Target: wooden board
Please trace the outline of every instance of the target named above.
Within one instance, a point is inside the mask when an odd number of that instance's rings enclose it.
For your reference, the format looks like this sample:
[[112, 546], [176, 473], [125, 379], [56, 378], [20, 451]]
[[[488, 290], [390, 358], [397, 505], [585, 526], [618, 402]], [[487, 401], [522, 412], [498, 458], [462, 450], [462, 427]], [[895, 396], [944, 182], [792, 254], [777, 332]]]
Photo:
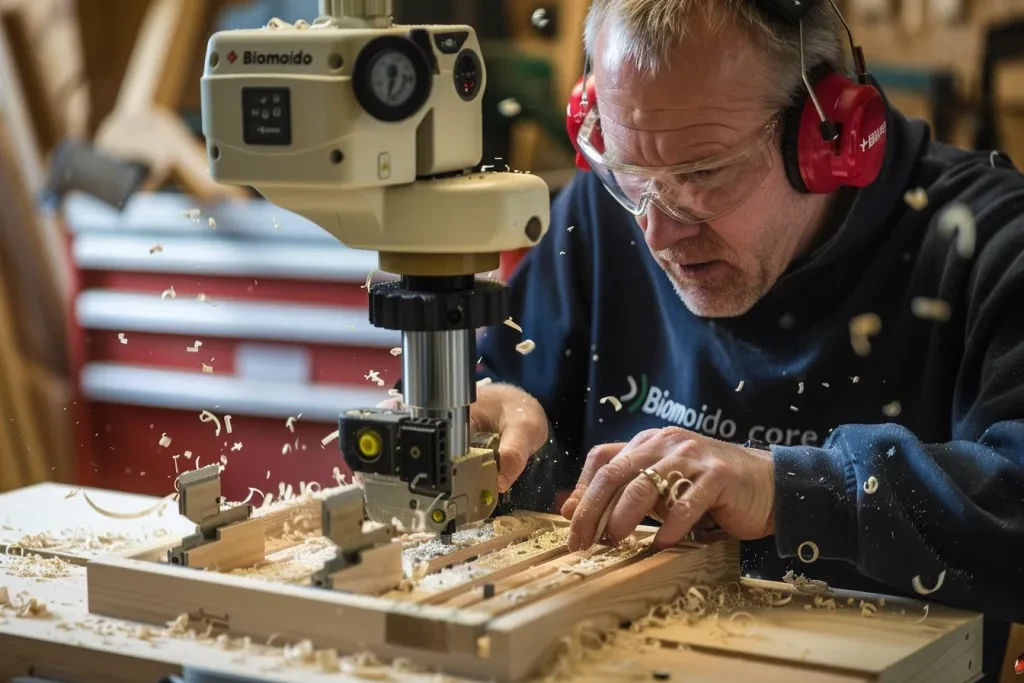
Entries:
[[[839, 590], [833, 592], [838, 608], [835, 612], [813, 607], [813, 597], [794, 592], [794, 599], [784, 607], [751, 607], [746, 609], [755, 619], [753, 630], [741, 637], [731, 637], [727, 629], [715, 629], [680, 623], [648, 630], [648, 635], [663, 641], [714, 652], [738, 654], [783, 662], [800, 661], [805, 665], [855, 674], [865, 680], [911, 682], [971, 680], [980, 673], [982, 650], [982, 617], [936, 604], [930, 605], [928, 616], [921, 623], [924, 602], [886, 596], [885, 604], [873, 618], [861, 616], [860, 600], [878, 602], [878, 596]], [[781, 590], [778, 583], [746, 580], [746, 585]], [[790, 586], [781, 586], [782, 591], [793, 592]], [[854, 606], [846, 606], [851, 597]]]
[[[738, 579], [738, 542], [716, 541], [649, 556], [645, 546], [592, 553], [565, 554], [520, 575], [528, 581], [518, 581], [515, 573], [492, 583], [495, 595], [466, 607], [458, 599], [473, 592], [449, 591], [455, 604], [402, 601], [262, 582], [247, 577], [209, 572], [193, 572], [165, 564], [116, 557], [94, 560], [87, 565], [90, 613], [153, 623], [169, 622], [182, 613], [213, 615], [219, 628], [260, 639], [277, 632], [288, 638], [308, 638], [317, 646], [350, 650], [360, 644], [381, 657], [404, 656], [421, 665], [439, 667], [447, 673], [509, 681], [523, 680], [552, 654], [551, 648], [566, 629], [584, 619], [593, 619], [614, 627], [620, 620], [640, 617], [657, 601], [673, 598], [695, 582]], [[429, 561], [434, 570], [499, 551], [514, 544], [529, 544], [527, 531], [484, 539]], [[556, 528], [554, 518], [549, 517], [529, 526], [533, 534]], [[356, 568], [351, 577], [363, 592], [365, 576]], [[515, 615], [530, 613], [529, 622], [515, 621]], [[654, 530], [644, 528], [639, 537], [649, 537]], [[628, 579], [607, 581], [618, 574]]]
[[[296, 586], [281, 586], [240, 576], [190, 570], [120, 558], [95, 562], [87, 569], [73, 568], [69, 577], [55, 581], [5, 576], [0, 563], [0, 582], [14, 595], [23, 590], [48, 603], [55, 616], [51, 620], [0, 618], [0, 680], [27, 673], [83, 682], [152, 680], [169, 673], [180, 673], [182, 661], [221, 674], [270, 681], [356, 682], [356, 675], [320, 673], [316, 668], [282, 664], [281, 657], [243, 655], [236, 649], [219, 649], [213, 642], [164, 637], [144, 642], [134, 637], [131, 622], [86, 614], [85, 599], [117, 603], [119, 610], [137, 610], [136, 620], [158, 625], [178, 617], [178, 596], [184, 596], [194, 617], [202, 610], [212, 623], [230, 626], [234, 638], [251, 629], [276, 637], [278, 643], [318, 638], [322, 631], [349, 652], [369, 646], [368, 639], [382, 638], [386, 644], [374, 649], [383, 657], [405, 657], [444, 669], [462, 671], [474, 680], [508, 680], [530, 664], [503, 660], [502, 648], [526, 648], [526, 658], [540, 658], [547, 627], [564, 636], [578, 619], [615, 626], [619, 617], [646, 613], [647, 606], [678, 594], [688, 573], [695, 578], [709, 568], [696, 569], [694, 550], [724, 548], [718, 545], [689, 544], [686, 548], [637, 557], [612, 571], [590, 575], [496, 618], [473, 608], [453, 609], [453, 605], [399, 605], [380, 598], [344, 595]], [[835, 651], [840, 641], [813, 637], [831, 631], [828, 613], [813, 613], [813, 625], [800, 609], [779, 611], [763, 654], [756, 649], [763, 639], [757, 631], [745, 638], [724, 635], [714, 618], [695, 623], [708, 643], [679, 646], [677, 634], [651, 628], [643, 636], [656, 638], [650, 646], [638, 646], [575, 662], [565, 681], [607, 683], [650, 680], [655, 670], [691, 681], [745, 680], [772, 683], [846, 683], [889, 680], [864, 669], [843, 668]], [[967, 627], [972, 646], [981, 636], [971, 629], [981, 617], [932, 606], [932, 616], [940, 615], [950, 626], [935, 630], [894, 620], [879, 637], [853, 632], [843, 642], [845, 655], [859, 652], [863, 642], [865, 657], [873, 657], [879, 643], [887, 644], [891, 671], [907, 675], [904, 680], [973, 680], [960, 674], [975, 653], [957, 649]], [[75, 498], [63, 500], [68, 487], [43, 485], [0, 496], [0, 522], [28, 529], [43, 523], [18, 512], [34, 508], [59, 530], [75, 508]], [[104, 507], [120, 510], [145, 509], [158, 499], [94, 491], [89, 495]], [[95, 568], [115, 573], [119, 581], [109, 580], [110, 592], [88, 590], [84, 576]], [[105, 520], [112, 524], [142, 529], [161, 519], [166, 524], [178, 518], [174, 515], [140, 520]], [[420, 683], [436, 682], [436, 677], [391, 673], [391, 679]], [[481, 658], [479, 633], [489, 638], [491, 658]], [[805, 643], [804, 651], [776, 653], [789, 643]], [[540, 553], [531, 566], [539, 567], [557, 558]], [[912, 602], [904, 621], [920, 613], [920, 603]], [[277, 526], [283, 513], [274, 510], [266, 523]], [[784, 590], [784, 584], [741, 583]], [[139, 564], [148, 570], [143, 574], [122, 569]], [[83, 521], [90, 522], [87, 506], [82, 505]], [[387, 604], [384, 613], [370, 607]]]

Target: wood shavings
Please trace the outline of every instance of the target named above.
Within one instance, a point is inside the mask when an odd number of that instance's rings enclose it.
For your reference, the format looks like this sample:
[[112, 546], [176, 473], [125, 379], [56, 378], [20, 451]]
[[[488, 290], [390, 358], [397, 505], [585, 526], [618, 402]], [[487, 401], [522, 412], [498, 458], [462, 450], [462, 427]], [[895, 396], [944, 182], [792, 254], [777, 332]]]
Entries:
[[740, 629], [738, 633], [730, 631], [722, 623], [718, 624], [731, 635], [747, 635], [751, 633], [756, 626], [757, 622], [754, 616], [748, 612], [743, 611], [739, 611], [732, 614], [727, 622], [732, 626], [736, 626]]
[[617, 397], [613, 396], [605, 396], [600, 399], [599, 403], [603, 404], [607, 402], [611, 404], [616, 412], [619, 412], [622, 408], [622, 403]]
[[363, 289], [369, 290], [371, 285], [372, 280], [376, 271], [375, 269], [369, 272], [365, 281], [364, 285], [360, 286]]
[[19, 618], [49, 618], [53, 616], [49, 611], [46, 604], [37, 600], [36, 598], [28, 598], [22, 605], [16, 608], [16, 616]]
[[521, 334], [523, 333], [522, 327], [515, 323], [510, 316], [503, 324], [517, 331]]
[[281, 455], [285, 455], [291, 452], [292, 448], [291, 444], [286, 443], [282, 445]]
[[227, 434], [232, 434], [232, 423], [231, 425], [232, 415], [225, 415], [223, 419], [224, 419], [224, 424], [225, 430]]
[[213, 217], [209, 217], [208, 220], [209, 227], [214, 230], [216, 229], [217, 225], [216, 221]]
[[341, 472], [339, 467], [335, 466], [332, 472], [332, 477], [339, 486], [345, 485], [346, 476]]
[[902, 407], [900, 401], [893, 401], [883, 406], [882, 411], [885, 416], [890, 417], [895, 417], [899, 415], [902, 411]]
[[118, 337], [119, 342], [124, 345], [127, 345], [128, 343], [125, 333], [118, 333], [117, 337]]
[[197, 339], [191, 347], [186, 347], [186, 351], [192, 353], [198, 353], [201, 346], [202, 346], [202, 342]]
[[221, 455], [220, 458], [220, 464], [226, 466], [228, 463], [228, 459], [226, 455]]
[[182, 217], [189, 219], [198, 224], [199, 219], [201, 215], [201, 210], [197, 208], [192, 209], [188, 210], [182, 212]]
[[880, 333], [882, 329], [882, 322], [879, 316], [873, 313], [867, 313], [856, 316], [849, 321], [849, 330], [851, 345], [856, 354], [863, 357], [869, 356], [871, 352], [870, 338]]
[[921, 576], [917, 575], [912, 578], [912, 587], [919, 595], [928, 595], [936, 592], [942, 587], [946, 573], [944, 569], [937, 577], [937, 581], [934, 587], [929, 589], [924, 587], [921, 581]]
[[861, 616], [867, 618], [872, 618], [876, 616], [877, 610], [877, 606], [872, 603], [861, 600], [859, 605], [861, 609]]
[[201, 292], [197, 295], [197, 301], [205, 303], [208, 303], [208, 298], [206, 294]]
[[788, 570], [783, 577], [783, 582], [794, 586], [798, 591], [812, 595], [830, 593], [831, 590], [825, 581], [809, 579], [803, 575], [798, 575], [792, 570]]
[[288, 417], [286, 420], [285, 425], [288, 430], [294, 434], [295, 430], [294, 423], [301, 417], [300, 413], [298, 417]]
[[975, 218], [969, 207], [960, 203], [953, 203], [946, 207], [938, 217], [938, 233], [944, 237], [956, 237], [956, 250], [961, 258], [969, 259], [974, 256], [976, 245], [976, 229]]
[[107, 510], [100, 507], [93, 502], [89, 497], [87, 493], [83, 492], [82, 495], [88, 505], [96, 512], [105, 517], [124, 520], [137, 519], [148, 516], [160, 510], [165, 507], [168, 501], [169, 497], [163, 498], [157, 503], [140, 511], [127, 513]]
[[158, 442], [158, 446], [166, 448], [170, 446], [172, 442], [172, 438], [168, 437], [166, 433], [162, 433], [161, 437]]
[[860, 377], [858, 376], [854, 376], [850, 378], [852, 383], [855, 384], [859, 383], [860, 379]]
[[515, 346], [516, 351], [525, 356], [534, 351], [536, 347], [536, 343], [532, 340], [528, 339], [520, 343]]
[[322, 673], [331, 673], [340, 672], [341, 670], [337, 653], [334, 649], [319, 650], [316, 654], [316, 663]]
[[0, 607], [2, 607], [11, 605], [9, 591], [6, 586], [0, 586]]
[[72, 498], [77, 495], [80, 491], [80, 489], [71, 489], [64, 497], [65, 500]]
[[385, 383], [384, 380], [379, 377], [379, 372], [371, 369], [368, 374], [364, 375], [364, 379], [375, 383], [379, 386], [384, 386]]
[[335, 430], [321, 439], [322, 445], [325, 446], [339, 438], [340, 430]]
[[201, 369], [203, 373], [209, 373], [207, 374], [213, 373], [213, 367], [208, 365], [204, 363], [201, 363]]
[[792, 405], [790, 405], [790, 410], [793, 412], [799, 412], [799, 410], [796, 406]]
[[176, 299], [176, 293], [173, 286], [161, 292], [161, 300], [169, 299]]
[[492, 378], [488, 377], [484, 377], [477, 381], [476, 384], [477, 388], [479, 388], [492, 384], [493, 382]]
[[873, 495], [878, 490], [879, 484], [878, 479], [874, 476], [869, 476], [863, 487], [864, 492], [869, 495]]
[[[209, 411], [207, 410], [203, 410], [200, 415], [200, 421], [204, 423], [211, 422], [215, 422], [215, 436], [219, 437], [221, 432], [221, 423], [218, 417]], [[187, 453], [186, 457], [189, 457], [189, 452], [185, 452]]]
[[307, 639], [299, 642], [293, 645], [285, 645], [283, 652], [284, 659], [290, 663], [310, 664], [315, 662], [314, 648], [311, 641]]
[[949, 303], [943, 300], [923, 297], [915, 297], [911, 302], [911, 310], [914, 316], [921, 319], [930, 320], [937, 322], [948, 322], [951, 317], [951, 308]]
[[192, 456], [192, 452], [188, 450], [186, 450], [183, 454], [183, 455], [187, 460], [191, 460]]
[[906, 192], [903, 197], [904, 202], [912, 209], [916, 211], [921, 211], [927, 208], [929, 202], [927, 193], [924, 189], [919, 187]]
[[148, 250], [151, 256], [152, 255], [164, 252], [163, 251], [163, 246], [160, 244], [156, 244]]
[[[813, 542], [809, 541], [804, 541], [798, 548], [797, 555], [802, 562], [810, 564], [816, 561], [819, 556], [819, 550], [817, 545]], [[804, 549], [805, 547], [809, 549], [811, 553], [810, 557], [805, 556]]]
[[742, 391], [743, 387], [744, 387], [745, 381], [741, 380], [735, 390], [735, 392], [739, 392]]
[[398, 357], [402, 355], [402, 348], [400, 347], [395, 347], [390, 350], [390, 354], [395, 357]]
[[233, 451], [238, 451], [242, 450], [243, 446], [242, 442], [234, 442], [234, 443], [231, 449]]
[[802, 394], [804, 393], [804, 389], [805, 387], [804, 382], [799, 382], [798, 385], [798, 394]]
[[930, 604], [925, 604], [923, 610], [924, 608], [924, 613], [921, 618], [913, 621], [910, 623], [918, 624], [922, 623], [926, 620], [929, 615]]

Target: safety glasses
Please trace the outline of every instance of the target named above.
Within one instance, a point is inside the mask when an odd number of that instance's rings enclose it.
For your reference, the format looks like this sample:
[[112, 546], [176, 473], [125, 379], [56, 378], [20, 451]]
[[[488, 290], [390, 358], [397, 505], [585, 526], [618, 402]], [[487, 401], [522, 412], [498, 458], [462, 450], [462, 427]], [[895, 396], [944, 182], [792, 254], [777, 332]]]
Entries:
[[627, 210], [635, 216], [644, 215], [651, 204], [681, 223], [693, 224], [712, 220], [731, 212], [751, 197], [771, 171], [773, 163], [772, 147], [776, 140], [779, 122], [777, 116], [753, 139], [734, 150], [699, 162], [657, 168], [638, 166], [624, 162], [605, 146], [598, 103], [594, 101], [588, 110], [578, 134], [578, 148], [610, 194]]

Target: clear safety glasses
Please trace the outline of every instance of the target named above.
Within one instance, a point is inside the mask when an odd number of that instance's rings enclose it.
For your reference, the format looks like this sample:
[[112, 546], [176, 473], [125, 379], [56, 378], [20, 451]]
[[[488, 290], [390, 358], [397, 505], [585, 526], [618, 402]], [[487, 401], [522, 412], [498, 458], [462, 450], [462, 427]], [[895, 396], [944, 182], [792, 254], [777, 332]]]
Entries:
[[774, 118], [754, 139], [732, 151], [698, 162], [658, 168], [638, 166], [623, 162], [605, 147], [598, 102], [593, 102], [587, 112], [578, 135], [578, 147], [605, 187], [622, 206], [635, 216], [644, 215], [651, 203], [681, 223], [693, 224], [712, 220], [731, 212], [751, 197], [772, 169], [773, 162], [772, 147], [776, 139], [779, 118]]

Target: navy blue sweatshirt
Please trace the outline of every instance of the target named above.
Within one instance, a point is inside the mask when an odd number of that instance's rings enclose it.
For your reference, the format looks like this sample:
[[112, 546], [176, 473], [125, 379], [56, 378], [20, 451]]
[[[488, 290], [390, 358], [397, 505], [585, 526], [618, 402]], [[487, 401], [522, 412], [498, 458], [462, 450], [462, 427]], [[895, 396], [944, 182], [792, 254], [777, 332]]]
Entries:
[[[912, 595], [915, 575], [928, 588], [946, 571], [941, 589], [926, 598], [1024, 622], [1024, 177], [1001, 155], [963, 151], [929, 141], [927, 126], [890, 111], [886, 170], [872, 186], [851, 196], [840, 226], [822, 246], [793, 264], [754, 308], [736, 319], [707, 320], [690, 314], [649, 252], [635, 219], [617, 205], [592, 174], [580, 174], [554, 203], [551, 230], [529, 254], [512, 280], [513, 316], [537, 348], [525, 357], [513, 348], [524, 337], [505, 325], [489, 329], [482, 338], [483, 375], [521, 386], [544, 405], [558, 443], [535, 457], [511, 493], [514, 504], [550, 508], [555, 490], [573, 489], [588, 450], [605, 442], [629, 441], [638, 431], [675, 425], [738, 444], [752, 438], [772, 444], [776, 493], [774, 538], [745, 545], [745, 570], [777, 581], [788, 568], [843, 587]], [[977, 217], [977, 247], [973, 259], [959, 257], [954, 240], [939, 233], [936, 216], [951, 202], [965, 203]], [[849, 322], [864, 312], [878, 314], [883, 324], [866, 358], [851, 347]], [[915, 296], [945, 300], [952, 313], [947, 323], [917, 317], [911, 307]], [[903, 193], [916, 187], [926, 188], [930, 204], [921, 212], [907, 207]], [[818, 545], [821, 559], [811, 565], [794, 560], [799, 545], [807, 540]], [[623, 399], [620, 413], [600, 398], [611, 395]], [[864, 492], [869, 476], [879, 483], [874, 495]]]

